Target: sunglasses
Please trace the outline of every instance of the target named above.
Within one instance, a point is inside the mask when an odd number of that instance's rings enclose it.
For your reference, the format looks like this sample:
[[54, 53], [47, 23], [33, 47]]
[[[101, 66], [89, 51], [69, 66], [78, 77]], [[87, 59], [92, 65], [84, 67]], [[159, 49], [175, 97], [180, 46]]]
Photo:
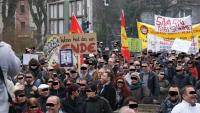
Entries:
[[196, 91], [191, 91], [188, 93], [192, 95], [197, 94]]
[[169, 61], [169, 63], [173, 63], [173, 61]]
[[176, 70], [176, 72], [181, 72], [183, 70]]
[[49, 69], [49, 71], [53, 71], [55, 69]]
[[123, 69], [129, 69], [127, 67], [123, 67]]
[[81, 67], [81, 70], [87, 70], [87, 67]]
[[130, 63], [128, 64], [133, 65], [135, 63]]
[[57, 77], [58, 75], [57, 74], [53, 74], [53, 77]]
[[131, 80], [138, 80], [138, 78], [136, 77], [131, 77]]
[[18, 80], [22, 80], [23, 78], [24, 77], [19, 77]]
[[47, 88], [41, 90], [44, 92], [50, 90]]
[[135, 71], [137, 69], [130, 69], [130, 71]]
[[36, 106], [30, 106], [30, 109], [33, 109], [39, 107], [35, 105]]
[[71, 75], [69, 73], [65, 73], [67, 75]]
[[66, 86], [70, 86], [72, 84], [68, 83], [67, 82]]
[[53, 82], [52, 86], [53, 84], [54, 86], [60, 84], [57, 82]]
[[171, 96], [175, 96], [178, 95], [178, 92], [174, 91], [169, 91], [169, 95]]
[[70, 73], [78, 73], [75, 71], [70, 71]]
[[87, 89], [89, 90], [84, 90], [87, 92], [92, 92], [94, 91]]
[[19, 97], [25, 97], [25, 95], [24, 94], [20, 94], [20, 95], [17, 96]]
[[144, 67], [148, 67], [146, 66], [141, 66]]
[[46, 106], [50, 107], [54, 107], [56, 105], [52, 103], [46, 103]]
[[134, 109], [134, 108], [138, 108], [138, 104], [129, 104], [129, 108]]
[[119, 81], [116, 83], [123, 84], [125, 83], [123, 81]]
[[33, 78], [31, 76], [27, 76], [26, 78]]

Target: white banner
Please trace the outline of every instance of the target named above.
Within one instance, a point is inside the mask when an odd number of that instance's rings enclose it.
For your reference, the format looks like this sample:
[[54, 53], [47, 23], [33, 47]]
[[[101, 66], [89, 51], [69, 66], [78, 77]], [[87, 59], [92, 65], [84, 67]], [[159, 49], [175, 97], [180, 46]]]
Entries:
[[174, 43], [173, 44], [171, 49], [174, 50], [182, 52], [189, 53], [189, 50], [191, 46], [192, 42], [190, 41], [183, 40], [179, 39], [175, 39]]
[[156, 32], [169, 33], [185, 32], [189, 32], [192, 31], [192, 23], [191, 16], [189, 16], [181, 18], [174, 18], [166, 17], [158, 15], [155, 15], [154, 18], [155, 30]]
[[[174, 40], [169, 40], [159, 37], [156, 36], [151, 34], [148, 34], [147, 37], [147, 50], [152, 50], [154, 52], [158, 52], [162, 51], [160, 52], [166, 51], [170, 52], [172, 47], [173, 46], [174, 42]], [[188, 45], [181, 45], [180, 47], [180, 44], [175, 43], [176, 44], [178, 45], [175, 45], [179, 47], [177, 48], [181, 47], [179, 48], [184, 49], [184, 51], [181, 50], [180, 52], [185, 52], [189, 54], [196, 54], [198, 51], [198, 39], [196, 36], [192, 41], [188, 41], [192, 44], [191, 45], [189, 48], [190, 49], [185, 51], [185, 47], [186, 46]], [[180, 41], [184, 41], [186, 40], [182, 40]]]

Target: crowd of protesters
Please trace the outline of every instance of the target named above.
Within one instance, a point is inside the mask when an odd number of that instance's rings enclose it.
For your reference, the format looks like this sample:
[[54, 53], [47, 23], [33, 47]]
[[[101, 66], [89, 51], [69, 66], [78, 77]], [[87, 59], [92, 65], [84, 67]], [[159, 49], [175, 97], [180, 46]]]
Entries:
[[[78, 70], [78, 66], [70, 67], [59, 67], [58, 65], [54, 66], [48, 65], [48, 60], [44, 58], [38, 60], [34, 59], [31, 59], [28, 66], [21, 65], [22, 69], [20, 70], [19, 62], [10, 47], [4, 43], [2, 45], [10, 49], [11, 52], [6, 53], [0, 44], [0, 56], [1, 76], [4, 76], [7, 85], [4, 85], [2, 78], [0, 81], [0, 87], [7, 86], [4, 90], [4, 93], [1, 93], [2, 89], [0, 89], [0, 113], [6, 113], [9, 107], [9, 113], [113, 113], [113, 111], [120, 109], [118, 113], [139, 113], [138, 108], [138, 104], [159, 104], [160, 108], [159, 113], [199, 113], [200, 91], [200, 54], [192, 55], [188, 55], [184, 53], [179, 53], [175, 51], [155, 53], [150, 50], [143, 50], [143, 52], [131, 54], [130, 62], [126, 62], [120, 53], [119, 48], [116, 43], [111, 49], [107, 48], [103, 49], [99, 48], [97, 54], [93, 54], [85, 55], [84, 64], [83, 63]], [[181, 112], [182, 108], [187, 109], [190, 105], [197, 108], [191, 112]], [[6, 102], [7, 99], [10, 106], [7, 104], [2, 104], [2, 102]]]

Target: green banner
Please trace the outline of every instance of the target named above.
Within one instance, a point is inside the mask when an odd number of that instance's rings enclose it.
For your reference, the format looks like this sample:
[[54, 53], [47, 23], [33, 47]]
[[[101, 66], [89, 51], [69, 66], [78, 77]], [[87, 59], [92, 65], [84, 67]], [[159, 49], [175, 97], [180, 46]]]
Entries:
[[140, 39], [136, 38], [128, 38], [128, 47], [131, 53], [132, 52], [141, 52], [142, 50], [142, 41]]

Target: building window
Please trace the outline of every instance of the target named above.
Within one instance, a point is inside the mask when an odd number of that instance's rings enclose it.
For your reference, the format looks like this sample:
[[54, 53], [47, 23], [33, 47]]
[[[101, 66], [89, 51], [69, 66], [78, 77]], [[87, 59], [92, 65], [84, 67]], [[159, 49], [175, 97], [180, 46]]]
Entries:
[[64, 32], [64, 2], [59, 2], [57, 3], [52, 3], [48, 5], [49, 9], [48, 7], [49, 11], [49, 20], [48, 18], [49, 24], [48, 24], [49, 26], [49, 34], [63, 34]]
[[21, 32], [24, 32], [25, 30], [25, 22], [21, 22], [20, 25], [21, 23]]
[[184, 10], [180, 10], [178, 16], [181, 17], [185, 17], [191, 15], [192, 17], [192, 9], [182, 9]]

